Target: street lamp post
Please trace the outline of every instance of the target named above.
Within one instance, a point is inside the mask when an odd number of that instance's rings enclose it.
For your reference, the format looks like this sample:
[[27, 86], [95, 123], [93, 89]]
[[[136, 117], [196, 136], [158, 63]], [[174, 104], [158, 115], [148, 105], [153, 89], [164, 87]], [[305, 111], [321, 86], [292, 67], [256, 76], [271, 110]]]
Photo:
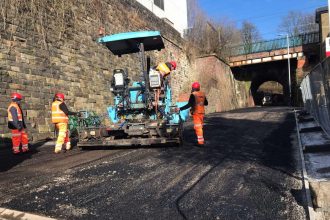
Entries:
[[[292, 95], [291, 88], [291, 76], [290, 59], [290, 48], [289, 33], [286, 34], [287, 48], [287, 52], [288, 68], [288, 79], [289, 95], [289, 106], [291, 106], [291, 99]], [[284, 34], [280, 34], [277, 36], [282, 36], [283, 38]], [[330, 1], [330, 0], [327, 0], [329, 1]]]
[[[286, 34], [287, 38], [287, 51], [288, 67], [288, 78], [289, 94], [289, 104], [291, 107], [291, 95], [292, 97], [291, 90], [291, 77], [290, 62], [290, 48], [289, 35], [288, 33]], [[327, 0], [329, 1], [330, 1], [330, 0]]]

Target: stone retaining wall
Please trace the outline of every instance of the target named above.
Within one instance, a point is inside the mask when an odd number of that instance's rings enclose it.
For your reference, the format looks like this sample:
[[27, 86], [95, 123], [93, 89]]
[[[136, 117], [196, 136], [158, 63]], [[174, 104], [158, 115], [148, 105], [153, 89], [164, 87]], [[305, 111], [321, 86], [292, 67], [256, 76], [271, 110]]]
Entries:
[[[7, 114], [6, 110], [10, 101], [9, 97], [11, 93], [16, 91], [25, 95], [22, 104], [27, 122], [30, 138], [34, 141], [52, 137], [53, 126], [50, 120], [50, 106], [55, 92], [63, 92], [66, 96], [66, 102], [71, 111], [86, 110], [92, 110], [100, 114], [105, 113], [106, 107], [112, 103], [112, 95], [109, 90], [112, 70], [116, 68], [127, 68], [130, 76], [137, 78], [140, 73], [138, 55], [124, 55], [120, 58], [111, 54], [108, 49], [96, 42], [99, 28], [104, 26], [106, 34], [145, 30], [159, 30], [164, 38], [166, 49], [158, 52], [148, 52], [153, 64], [163, 61], [176, 60], [179, 66], [172, 76], [173, 93], [176, 99], [182, 93], [187, 93], [190, 89], [191, 82], [203, 78], [203, 71], [195, 68], [194, 61], [189, 60], [184, 49], [185, 43], [178, 32], [134, 0], [96, 0], [92, 1], [84, 0], [78, 2], [69, 0], [63, 2], [63, 19], [61, 19], [60, 7], [43, 14], [44, 18], [38, 20], [38, 16], [30, 17], [33, 10], [19, 5], [14, 6], [3, 4], [1, 9], [7, 16], [0, 19], [0, 138], [10, 137], [6, 119]], [[236, 96], [236, 89], [242, 90], [230, 77], [230, 69], [225, 66], [228, 80], [222, 82], [223, 78], [216, 77], [217, 83], [213, 85], [208, 94], [211, 98], [210, 111], [226, 110], [245, 106], [237, 103], [246, 103], [246, 96], [242, 97]], [[225, 83], [227, 95], [221, 92], [221, 83]], [[219, 93], [229, 98], [217, 99]], [[203, 63], [201, 57], [197, 63]], [[222, 61], [212, 60], [218, 64]], [[227, 84], [230, 80], [231, 84]]]

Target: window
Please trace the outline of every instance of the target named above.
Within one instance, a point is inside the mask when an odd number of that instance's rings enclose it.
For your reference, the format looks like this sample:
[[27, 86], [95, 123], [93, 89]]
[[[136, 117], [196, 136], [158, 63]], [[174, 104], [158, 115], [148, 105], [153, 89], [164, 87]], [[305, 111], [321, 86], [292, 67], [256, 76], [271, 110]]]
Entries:
[[154, 0], [154, 4], [163, 10], [164, 10], [164, 0]]

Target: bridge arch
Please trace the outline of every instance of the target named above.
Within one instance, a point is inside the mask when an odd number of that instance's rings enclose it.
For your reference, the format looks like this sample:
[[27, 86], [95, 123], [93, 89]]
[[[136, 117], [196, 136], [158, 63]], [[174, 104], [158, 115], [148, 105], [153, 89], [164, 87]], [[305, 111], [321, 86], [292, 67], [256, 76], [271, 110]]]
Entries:
[[[254, 100], [255, 104], [258, 105], [261, 103], [261, 98], [259, 93], [258, 95], [258, 89], [262, 84], [266, 82], [271, 81], [277, 82], [282, 85], [283, 91], [284, 103], [289, 103], [289, 97], [288, 74], [288, 67], [287, 60], [281, 60], [251, 65], [247, 65], [238, 67], [233, 67], [231, 68], [235, 78], [237, 80], [250, 82], [250, 90]], [[297, 59], [290, 59], [291, 69], [291, 76], [295, 76], [295, 71], [297, 67]], [[296, 85], [295, 78], [296, 77], [292, 77], [291, 80], [292, 84]]]
[[262, 83], [257, 90], [257, 92], [271, 93], [284, 94], [284, 85], [278, 82], [274, 81], [267, 81], [263, 83]]
[[[250, 86], [251, 93], [253, 97], [256, 106], [257, 105], [261, 105], [262, 103], [262, 99], [266, 94], [271, 95], [274, 100], [277, 100], [272, 104], [276, 104], [276, 105], [280, 104], [284, 104], [285, 100], [286, 99], [283, 98], [288, 96], [287, 91], [287, 85], [285, 81], [283, 80], [273, 79], [269, 79], [263, 78], [265, 79], [258, 79], [251, 82], [251, 88]], [[276, 92], [268, 90], [269, 91], [261, 90], [260, 87], [264, 84], [269, 82], [278, 82], [276, 83], [280, 84], [281, 90], [281, 92]]]
[[[257, 102], [255, 96], [258, 88], [263, 81], [273, 80], [282, 84], [285, 98], [284, 103], [290, 105], [301, 105], [301, 96], [298, 89], [300, 82], [305, 74], [307, 74], [320, 60], [320, 48], [319, 44], [320, 40], [319, 32], [310, 32], [295, 36], [293, 36], [288, 39], [285, 37], [276, 39], [253, 43], [250, 45], [237, 45], [231, 48], [231, 53], [229, 59], [229, 64], [236, 79], [243, 81], [249, 81], [251, 84], [251, 92], [254, 97], [255, 104]], [[276, 79], [270, 77], [267, 79], [265, 66], [264, 63], [269, 63], [268, 68], [276, 69], [278, 76]], [[288, 87], [289, 81], [287, 59], [290, 59], [291, 67], [291, 88]], [[290, 88], [291, 90], [291, 94], [289, 94]], [[288, 51], [288, 45], [290, 49]]]

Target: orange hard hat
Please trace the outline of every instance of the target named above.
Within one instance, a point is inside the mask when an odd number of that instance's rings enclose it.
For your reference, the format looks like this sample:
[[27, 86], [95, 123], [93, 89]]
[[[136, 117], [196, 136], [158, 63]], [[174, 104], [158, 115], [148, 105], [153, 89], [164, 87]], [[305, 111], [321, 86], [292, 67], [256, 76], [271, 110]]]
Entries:
[[23, 100], [22, 99], [22, 95], [19, 93], [12, 93], [11, 95], [11, 99]]
[[174, 70], [176, 69], [177, 65], [175, 61], [171, 61], [169, 62]]
[[194, 82], [192, 85], [192, 89], [196, 89], [199, 90], [200, 89], [200, 85], [199, 82]]
[[63, 93], [56, 93], [55, 96], [55, 98], [58, 98], [64, 100], [65, 97]]

